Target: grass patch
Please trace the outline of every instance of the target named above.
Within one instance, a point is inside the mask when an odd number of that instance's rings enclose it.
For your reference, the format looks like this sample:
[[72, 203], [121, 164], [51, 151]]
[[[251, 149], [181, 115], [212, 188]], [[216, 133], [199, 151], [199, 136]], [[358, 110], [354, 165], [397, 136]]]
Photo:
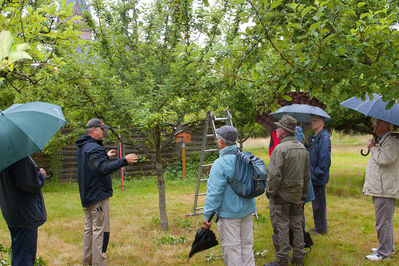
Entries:
[[[179, 171], [166, 176], [166, 199], [169, 228], [167, 232], [160, 230], [157, 185], [155, 177], [146, 177], [125, 181], [125, 192], [121, 190], [120, 180], [113, 180], [114, 196], [110, 199], [111, 215], [111, 233], [107, 259], [109, 265], [223, 265], [221, 245], [197, 254], [187, 261], [188, 255], [197, 230], [202, 224], [203, 216], [187, 217], [192, 211], [196, 180], [196, 167], [194, 164], [187, 179], [182, 180]], [[313, 236], [314, 245], [310, 253], [305, 256], [305, 265], [376, 265], [365, 260], [364, 256], [370, 253], [370, 248], [377, 246], [374, 216], [374, 207], [371, 199], [361, 195], [364, 178], [365, 168], [369, 157], [362, 157], [358, 150], [367, 146], [367, 136], [338, 136], [334, 133], [332, 139], [332, 161], [330, 181], [327, 187], [327, 196], [328, 234], [323, 236]], [[48, 265], [81, 265], [84, 216], [79, 197], [78, 187], [75, 182], [63, 183], [47, 183], [44, 189], [44, 196], [49, 220], [39, 228], [38, 255]], [[271, 238], [272, 234], [267, 198], [259, 195], [256, 199], [258, 211], [258, 219], [254, 220], [254, 249], [257, 266], [273, 261], [275, 257]], [[249, 150], [266, 161], [269, 160], [267, 139], [251, 140], [252, 145], [244, 145], [244, 150]], [[10, 236], [4, 220], [0, 217], [0, 243], [7, 249], [10, 245]], [[305, 208], [306, 224], [307, 228], [314, 228], [311, 204], [307, 204]], [[399, 265], [399, 255], [395, 253], [390, 261], [383, 261], [382, 265]], [[395, 241], [398, 245], [398, 231], [399, 217], [395, 213], [394, 220]], [[218, 237], [217, 225], [213, 224], [212, 229]], [[203, 201], [199, 201], [199, 206], [203, 206]], [[7, 255], [0, 258], [7, 260]]]

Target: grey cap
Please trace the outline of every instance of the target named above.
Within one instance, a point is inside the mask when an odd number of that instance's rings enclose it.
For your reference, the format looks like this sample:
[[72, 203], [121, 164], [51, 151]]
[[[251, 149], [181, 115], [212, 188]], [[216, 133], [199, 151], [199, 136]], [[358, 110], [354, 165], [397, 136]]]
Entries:
[[294, 133], [296, 128], [297, 122], [297, 120], [291, 116], [287, 115], [284, 115], [278, 122], [274, 122], [274, 123], [276, 126], [284, 129], [291, 133]]
[[217, 129], [216, 128], [216, 133], [222, 137], [223, 139], [231, 142], [235, 142], [237, 139], [238, 135], [238, 131], [235, 127], [227, 125], [225, 126], [223, 126]]
[[105, 125], [103, 121], [97, 118], [96, 118], [89, 120], [87, 124], [86, 123], [86, 128], [100, 127], [105, 129], [109, 129], [109, 126]]

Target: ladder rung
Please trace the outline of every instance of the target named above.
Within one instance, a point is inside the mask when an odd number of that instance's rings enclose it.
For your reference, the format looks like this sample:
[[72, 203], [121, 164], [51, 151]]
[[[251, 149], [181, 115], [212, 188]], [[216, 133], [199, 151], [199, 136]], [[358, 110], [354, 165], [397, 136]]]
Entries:
[[214, 137], [214, 134], [207, 134], [207, 137]]
[[214, 121], [223, 121], [231, 119], [229, 118], [216, 118], [215, 116]]
[[207, 194], [205, 193], [199, 193], [198, 196], [205, 196]]
[[197, 207], [196, 210], [200, 210], [205, 208], [204, 207]]
[[208, 178], [204, 179], [200, 179], [200, 182], [204, 182], [208, 180]]
[[208, 150], [204, 150], [204, 152], [211, 152], [218, 151], [218, 149], [206, 149]]
[[213, 165], [211, 164], [206, 164], [202, 165], [202, 167], [208, 167]]

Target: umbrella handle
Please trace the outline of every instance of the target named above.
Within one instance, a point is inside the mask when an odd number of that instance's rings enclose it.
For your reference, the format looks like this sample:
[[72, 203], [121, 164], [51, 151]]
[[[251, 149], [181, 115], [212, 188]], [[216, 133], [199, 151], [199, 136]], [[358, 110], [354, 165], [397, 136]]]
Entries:
[[48, 169], [48, 173], [45, 179], [47, 180], [50, 179], [53, 175], [53, 170], [52, 169]]
[[210, 217], [209, 216], [208, 222], [211, 222], [212, 219], [216, 213], [217, 212], [213, 212]]
[[369, 154], [370, 150], [367, 151], [367, 153], [363, 153], [363, 149], [362, 148], [360, 152], [362, 156], [367, 156]]

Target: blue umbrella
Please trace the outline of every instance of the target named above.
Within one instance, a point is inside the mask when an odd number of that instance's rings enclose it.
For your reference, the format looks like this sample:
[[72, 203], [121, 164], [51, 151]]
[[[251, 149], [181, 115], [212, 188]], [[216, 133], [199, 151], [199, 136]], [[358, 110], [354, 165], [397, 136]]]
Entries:
[[367, 116], [373, 117], [399, 126], [399, 105], [396, 100], [395, 103], [391, 108], [387, 110], [386, 107], [388, 103], [382, 100], [382, 96], [374, 93], [372, 99], [367, 94], [365, 101], [357, 97], [352, 97], [340, 103], [340, 105], [351, 109], [359, 112]]
[[4, 111], [0, 111], [0, 172], [12, 164], [26, 157], [43, 149], [44, 147], [51, 138], [66, 122], [60, 106], [43, 102], [32, 102], [24, 104], [15, 104]]
[[323, 118], [325, 122], [326, 121], [331, 121], [331, 117], [322, 109], [318, 107], [305, 104], [294, 104], [290, 105], [284, 106], [280, 108], [275, 112], [271, 114], [273, 118], [278, 120], [282, 118], [284, 114], [285, 115], [289, 115], [293, 117], [300, 123], [310, 123], [312, 115], [316, 115]]

